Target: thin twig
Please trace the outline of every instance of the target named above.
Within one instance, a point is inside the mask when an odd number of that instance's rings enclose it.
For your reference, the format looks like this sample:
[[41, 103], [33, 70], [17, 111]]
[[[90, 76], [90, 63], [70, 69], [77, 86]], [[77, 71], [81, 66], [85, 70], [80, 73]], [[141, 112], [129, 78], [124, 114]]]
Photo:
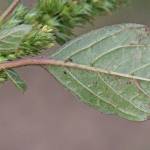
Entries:
[[14, 0], [12, 3], [6, 10], [2, 15], [0, 18], [0, 21], [2, 21], [6, 19], [7, 17], [11, 15], [13, 11], [17, 6], [20, 2], [20, 0]]
[[51, 59], [47, 58], [25, 58], [27, 59], [22, 59], [14, 61], [4, 62], [5, 63], [0, 63], [0, 71], [8, 69], [22, 67], [22, 66], [37, 65], [45, 65], [61, 67], [77, 69], [91, 72], [104, 74], [114, 76], [126, 78], [130, 79], [135, 80], [147, 81], [150, 82], [150, 79], [126, 74], [114, 72], [113, 71], [109, 71], [102, 69], [94, 67], [92, 67], [85, 65], [78, 64], [76, 63], [66, 62], [62, 60]]

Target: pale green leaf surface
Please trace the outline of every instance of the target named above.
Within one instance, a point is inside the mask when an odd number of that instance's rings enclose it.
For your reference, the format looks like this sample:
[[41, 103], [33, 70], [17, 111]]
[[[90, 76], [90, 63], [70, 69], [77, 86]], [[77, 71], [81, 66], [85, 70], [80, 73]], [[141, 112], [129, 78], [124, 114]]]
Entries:
[[6, 29], [2, 29], [0, 32], [0, 53], [3, 53], [12, 52], [16, 51], [20, 44], [22, 40], [26, 35], [27, 34], [30, 32], [32, 27], [29, 25], [19, 25], [13, 28]]
[[22, 91], [25, 91], [27, 87], [26, 84], [20, 77], [16, 71], [9, 69], [10, 70], [6, 70], [5, 72], [10, 80], [14, 83], [17, 88]]
[[49, 71], [66, 87], [74, 93], [79, 96], [82, 101], [94, 107], [103, 112], [111, 114], [115, 114], [127, 119], [135, 121], [142, 121], [147, 119], [150, 115], [150, 32], [148, 27], [143, 25], [133, 24], [120, 24], [122, 25], [117, 25], [105, 27], [101, 29], [91, 32], [80, 37], [74, 40], [67, 44], [59, 51], [53, 55], [54, 58], [67, 61], [72, 61], [73, 63], [83, 65], [97, 69], [101, 69], [103, 71], [92, 72], [94, 71], [87, 71], [87, 70], [68, 67], [49, 67]]

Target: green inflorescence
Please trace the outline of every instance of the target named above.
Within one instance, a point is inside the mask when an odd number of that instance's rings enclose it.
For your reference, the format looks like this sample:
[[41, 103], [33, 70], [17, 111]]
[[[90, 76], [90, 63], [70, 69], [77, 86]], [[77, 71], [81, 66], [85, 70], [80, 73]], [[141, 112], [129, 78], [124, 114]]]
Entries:
[[[70, 40], [73, 36], [72, 29], [77, 26], [81, 26], [92, 18], [96, 15], [102, 15], [100, 14], [110, 13], [110, 12], [126, 2], [128, 0], [38, 0], [38, 1], [34, 8], [30, 9], [22, 5], [19, 5], [14, 12], [9, 20], [5, 22], [1, 25], [0, 30], [12, 28], [18, 25], [24, 24], [28, 24], [32, 26], [31, 32], [24, 38], [16, 51], [10, 52], [4, 54], [0, 52], [0, 62], [9, 61], [24, 57], [29, 55], [31, 56], [39, 54], [43, 49], [52, 47], [56, 42], [63, 45], [66, 41]], [[6, 80], [7, 76], [4, 72], [0, 72], [0, 82]]]

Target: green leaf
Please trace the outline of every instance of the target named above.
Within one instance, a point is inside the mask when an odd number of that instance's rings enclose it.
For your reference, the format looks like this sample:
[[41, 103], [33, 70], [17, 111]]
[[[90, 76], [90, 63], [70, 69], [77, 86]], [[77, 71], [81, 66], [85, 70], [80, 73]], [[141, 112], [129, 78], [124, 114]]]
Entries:
[[147, 119], [150, 115], [150, 32], [148, 27], [143, 25], [133, 24], [120, 24], [122, 25], [117, 25], [105, 27], [101, 29], [91, 32], [72, 41], [64, 46], [61, 50], [54, 54], [53, 57], [60, 60], [64, 60], [67, 64], [70, 60], [73, 64], [66, 67], [58, 66], [51, 66], [48, 68], [50, 73], [52, 73], [63, 85], [69, 89], [74, 93], [79, 96], [82, 101], [96, 108], [102, 112], [109, 114], [115, 114], [129, 120], [138, 121], [143, 121]]
[[10, 28], [4, 29], [0, 31], [0, 53], [5, 53], [12, 52], [16, 51], [24, 37], [30, 32], [32, 27], [29, 25], [19, 25], [13, 28]]
[[13, 82], [18, 89], [24, 92], [25, 91], [27, 87], [25, 83], [20, 77], [16, 71], [12, 70], [8, 69], [10, 70], [6, 70], [5, 72], [10, 80]]

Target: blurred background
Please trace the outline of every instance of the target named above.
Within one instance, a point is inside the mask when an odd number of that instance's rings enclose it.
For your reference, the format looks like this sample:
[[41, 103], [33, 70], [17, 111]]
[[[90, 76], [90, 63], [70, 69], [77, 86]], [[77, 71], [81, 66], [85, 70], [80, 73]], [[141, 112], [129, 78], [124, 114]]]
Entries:
[[[28, 85], [28, 90], [23, 94], [18, 91], [11, 82], [7, 82], [4, 86], [0, 87], [0, 150], [150, 150], [150, 121], [139, 123], [132, 122], [113, 116], [105, 115], [82, 103], [75, 97], [58, 83], [54, 78], [39, 67], [25, 67], [18, 70]], [[96, 17], [92, 25], [85, 25], [82, 29], [78, 28], [74, 30], [75, 34], [79, 35], [94, 29], [108, 25], [129, 22], [150, 25], [150, 0], [131, 0], [128, 7], [121, 8], [109, 16]], [[6, 0], [0, 0], [0, 13], [8, 6]], [[34, 4], [32, 0], [24, 0], [23, 2], [28, 5]]]

